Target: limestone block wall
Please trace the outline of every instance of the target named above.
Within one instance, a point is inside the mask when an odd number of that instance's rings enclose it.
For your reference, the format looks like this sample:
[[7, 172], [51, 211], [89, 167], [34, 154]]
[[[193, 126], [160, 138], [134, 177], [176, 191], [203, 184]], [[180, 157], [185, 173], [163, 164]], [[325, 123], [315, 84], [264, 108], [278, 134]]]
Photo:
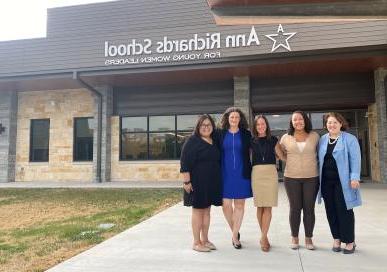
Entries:
[[380, 166], [379, 155], [378, 132], [377, 115], [376, 104], [374, 103], [368, 107], [368, 117], [369, 135], [370, 155], [371, 153], [370, 160], [371, 172], [371, 176], [372, 180], [377, 182], [381, 182], [381, 177]]
[[[20, 92], [18, 95], [17, 135], [16, 152], [16, 181], [78, 181], [91, 182], [92, 178], [93, 162], [73, 162], [73, 125], [74, 117], [90, 117], [94, 116], [94, 101], [90, 91], [83, 89], [76, 90], [64, 90], [42, 91]], [[49, 162], [29, 162], [30, 134], [30, 119], [43, 119], [50, 118]]]
[[111, 133], [112, 137], [111, 142], [112, 149], [111, 156], [111, 180], [114, 181], [176, 181], [180, 180], [180, 173], [179, 175], [180, 165], [179, 161], [149, 161], [151, 162], [143, 161], [119, 161], [119, 139], [120, 135], [119, 130], [119, 116], [113, 116], [111, 122]]

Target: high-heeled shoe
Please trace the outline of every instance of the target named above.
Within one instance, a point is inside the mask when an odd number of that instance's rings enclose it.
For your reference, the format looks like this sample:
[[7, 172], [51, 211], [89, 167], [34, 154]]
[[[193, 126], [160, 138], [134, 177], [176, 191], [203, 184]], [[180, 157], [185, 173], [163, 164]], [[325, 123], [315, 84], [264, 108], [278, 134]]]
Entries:
[[356, 244], [354, 242], [352, 249], [349, 250], [345, 248], [343, 250], [343, 254], [353, 254], [354, 253], [356, 248]]
[[267, 252], [269, 251], [271, 246], [268, 240], [269, 239], [264, 239], [263, 241], [261, 238], [260, 243], [261, 249], [263, 252]]
[[[337, 239], [336, 238], [332, 247], [332, 251], [335, 252], [339, 252], [343, 249], [341, 249], [341, 244], [340, 240]], [[338, 246], [335, 246], [335, 244], [337, 241], [340, 242]]]
[[238, 243], [234, 243], [234, 241], [232, 238], [232, 244], [235, 249], [241, 249], [242, 247], [241, 243], [239, 241], [239, 245]]

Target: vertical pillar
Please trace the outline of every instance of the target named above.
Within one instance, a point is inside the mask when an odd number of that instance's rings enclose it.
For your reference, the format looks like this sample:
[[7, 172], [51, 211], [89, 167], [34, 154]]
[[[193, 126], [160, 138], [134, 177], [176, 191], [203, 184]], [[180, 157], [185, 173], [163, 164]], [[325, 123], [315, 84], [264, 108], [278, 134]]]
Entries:
[[16, 149], [17, 117], [17, 91], [1, 91], [0, 94], [0, 182], [14, 182], [15, 180]]
[[96, 109], [94, 113], [95, 127], [94, 131], [93, 158], [93, 166], [94, 182], [109, 182], [111, 177], [111, 117], [113, 113], [113, 88], [110, 86], [100, 86], [95, 88], [102, 96], [102, 111], [101, 134], [101, 149], [99, 152], [101, 152], [101, 180], [97, 180], [98, 162], [97, 156], [98, 156], [98, 119], [98, 107], [97, 109], [98, 101], [98, 97], [95, 96], [95, 101]]
[[375, 90], [376, 109], [377, 115], [378, 139], [377, 139], [379, 150], [380, 174], [382, 184], [383, 183], [387, 183], [387, 109], [386, 105], [387, 97], [387, 68], [379, 68], [374, 72]]
[[240, 108], [245, 114], [249, 125], [251, 125], [253, 116], [251, 107], [250, 82], [250, 78], [247, 76], [244, 76], [240, 77], [234, 77], [234, 106]]

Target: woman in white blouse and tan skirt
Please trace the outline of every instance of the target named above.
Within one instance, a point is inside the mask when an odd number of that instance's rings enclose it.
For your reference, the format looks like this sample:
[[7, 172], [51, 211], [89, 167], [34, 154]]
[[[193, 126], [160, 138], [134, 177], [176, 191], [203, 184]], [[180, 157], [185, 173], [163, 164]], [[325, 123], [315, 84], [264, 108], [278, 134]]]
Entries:
[[260, 243], [262, 252], [268, 252], [270, 248], [270, 244], [268, 238], [268, 233], [272, 216], [272, 207], [276, 207], [278, 204], [278, 175], [276, 167], [276, 154], [281, 155], [280, 148], [277, 138], [271, 135], [270, 127], [267, 118], [263, 115], [259, 115], [255, 117], [252, 130], [253, 138], [251, 143], [252, 157], [252, 163], [253, 167], [252, 172], [252, 187], [254, 199], [254, 204], [257, 208], [257, 217], [261, 232], [261, 236]]
[[284, 183], [289, 202], [290, 208], [289, 218], [292, 238], [291, 245], [292, 249], [299, 249], [299, 240], [298, 236], [301, 219], [301, 210], [303, 213], [303, 221], [305, 232], [305, 247], [310, 250], [316, 249], [312, 240], [315, 221], [315, 202], [319, 187], [317, 160], [317, 147], [319, 140], [319, 135], [312, 131], [312, 125], [310, 120], [304, 112], [300, 111], [295, 111], [292, 115], [289, 125], [288, 133], [282, 136], [280, 142], [281, 148], [286, 158], [286, 165], [284, 175]]

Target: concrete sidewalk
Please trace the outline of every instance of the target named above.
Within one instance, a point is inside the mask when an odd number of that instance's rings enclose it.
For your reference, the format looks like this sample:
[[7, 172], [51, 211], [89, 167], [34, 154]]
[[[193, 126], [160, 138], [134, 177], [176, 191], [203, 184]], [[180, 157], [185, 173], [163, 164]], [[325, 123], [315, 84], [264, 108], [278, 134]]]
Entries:
[[[288, 205], [286, 196], [282, 183], [280, 189], [279, 206], [273, 210], [273, 218], [270, 233], [270, 239], [273, 249], [268, 253], [263, 253], [260, 249], [258, 243], [259, 236], [258, 227], [255, 216], [255, 209], [251, 200], [246, 203], [246, 211], [241, 232], [242, 251], [234, 249], [231, 244], [231, 235], [222, 214], [221, 208], [212, 208], [212, 221], [210, 229], [210, 238], [219, 249], [208, 253], [199, 253], [191, 250], [192, 239], [190, 224], [190, 209], [178, 204], [102, 243], [54, 267], [47, 271], [54, 272], [88, 272], [159, 271], [186, 271], [205, 272], [220, 271], [224, 272], [253, 271], [319, 271], [323, 272], [334, 271], [387, 271], [387, 186], [368, 184], [362, 184], [362, 190], [364, 202], [363, 206], [355, 210], [356, 218], [356, 231], [358, 247], [354, 255], [345, 255], [341, 253], [335, 253], [331, 251], [332, 241], [327, 222], [323, 205], [316, 205], [316, 222], [314, 243], [318, 248], [314, 251], [309, 251], [302, 247], [298, 250], [290, 250], [289, 245], [290, 239], [288, 219]], [[300, 237], [302, 242], [304, 232], [301, 224]]]
[[145, 181], [116, 181], [99, 183], [74, 181], [52, 182], [54, 181], [34, 181], [32, 182], [12, 182], [4, 183], [0, 182], [0, 189], [3, 188], [172, 188], [181, 187], [181, 181], [157, 181], [153, 182]]

